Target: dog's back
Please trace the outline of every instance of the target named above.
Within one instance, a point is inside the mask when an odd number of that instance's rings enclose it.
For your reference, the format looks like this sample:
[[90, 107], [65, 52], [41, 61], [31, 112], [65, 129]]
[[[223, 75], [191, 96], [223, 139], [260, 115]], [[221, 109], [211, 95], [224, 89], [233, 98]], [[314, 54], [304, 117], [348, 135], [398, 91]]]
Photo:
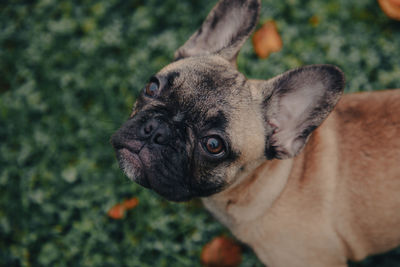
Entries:
[[[358, 248], [351, 255], [353, 259], [361, 259], [367, 254], [380, 252], [394, 247], [400, 243], [400, 90], [390, 90], [386, 91], [361, 93], [344, 95], [338, 104], [333, 114], [336, 122], [337, 140], [339, 148], [339, 175], [337, 183], [339, 189], [336, 201], [340, 205], [335, 205], [338, 212], [336, 220], [340, 231], [347, 241], [349, 246]], [[351, 220], [341, 220], [342, 215], [348, 216]]]

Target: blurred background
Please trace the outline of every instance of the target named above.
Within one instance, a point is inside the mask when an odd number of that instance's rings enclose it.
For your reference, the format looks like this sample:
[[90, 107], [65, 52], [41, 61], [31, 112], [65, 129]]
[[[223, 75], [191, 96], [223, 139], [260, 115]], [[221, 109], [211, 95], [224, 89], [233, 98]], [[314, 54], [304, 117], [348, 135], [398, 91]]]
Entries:
[[[201, 249], [216, 236], [230, 236], [229, 232], [203, 209], [199, 200], [179, 204], [167, 202], [155, 194], [129, 181], [118, 168], [109, 140], [111, 135], [129, 116], [136, 96], [150, 76], [172, 60], [173, 52], [197, 29], [216, 1], [136, 0], [30, 0], [12, 1], [2, 0], [0, 4], [0, 266], [200, 266]], [[366, 91], [400, 87], [400, 22], [388, 18], [375, 0], [291, 0], [283, 1], [263, 0], [259, 27], [266, 21], [273, 20], [283, 44], [282, 49], [262, 60], [255, 54], [251, 41], [247, 41], [238, 58], [239, 69], [249, 77], [266, 79], [292, 68], [307, 64], [328, 63], [338, 65], [347, 75], [346, 92]], [[351, 266], [400, 266], [400, 249]], [[262, 266], [248, 247], [240, 246], [243, 254], [241, 266]]]

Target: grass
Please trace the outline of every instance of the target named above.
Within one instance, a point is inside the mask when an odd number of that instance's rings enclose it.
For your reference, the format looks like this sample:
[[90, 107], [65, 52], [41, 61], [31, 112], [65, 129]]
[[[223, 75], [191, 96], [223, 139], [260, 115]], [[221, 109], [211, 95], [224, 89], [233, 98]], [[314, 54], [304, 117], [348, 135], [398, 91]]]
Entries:
[[[171, 203], [127, 180], [118, 168], [109, 140], [110, 136], [129, 115], [137, 93], [152, 74], [171, 61], [174, 50], [180, 46], [201, 23], [216, 1], [130, 0], [100, 0], [96, 1], [60, 0], [7, 0], [0, 3], [0, 266], [200, 266], [199, 258], [202, 247], [215, 236], [229, 233], [205, 211], [197, 200], [182, 204]], [[281, 1], [263, 0], [260, 22], [275, 19], [284, 44], [283, 50], [262, 61], [256, 57], [250, 42], [246, 43], [238, 59], [239, 69], [249, 77], [266, 79], [292, 68], [307, 64], [329, 63], [341, 66], [347, 77], [346, 92], [366, 91], [400, 87], [400, 24], [387, 18], [380, 10], [377, 2], [369, 0], [295, 0]], [[131, 197], [139, 197], [139, 205], [120, 220], [111, 220], [106, 213], [113, 205]], [[400, 266], [400, 250], [369, 259], [353, 266], [375, 267]], [[249, 249], [245, 249], [242, 266], [262, 266]]]

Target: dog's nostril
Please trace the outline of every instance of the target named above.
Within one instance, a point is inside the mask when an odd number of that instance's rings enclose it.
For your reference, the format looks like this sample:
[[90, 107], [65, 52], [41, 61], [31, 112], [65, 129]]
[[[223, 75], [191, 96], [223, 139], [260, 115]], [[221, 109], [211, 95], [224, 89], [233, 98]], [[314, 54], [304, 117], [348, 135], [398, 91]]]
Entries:
[[141, 137], [145, 139], [149, 139], [151, 143], [160, 145], [164, 145], [169, 142], [168, 141], [170, 137], [170, 130], [168, 126], [164, 123], [160, 123], [159, 121], [155, 120], [151, 120], [149, 121], [143, 125], [140, 131], [141, 133]]
[[166, 143], [166, 137], [160, 133], [156, 133], [154, 136], [153, 141], [155, 143], [161, 145]]
[[152, 137], [151, 140], [154, 144], [162, 145], [166, 145], [169, 141], [171, 135], [170, 130], [168, 127], [169, 126], [164, 125], [164, 126], [159, 127], [156, 129], [155, 129]]
[[144, 129], [144, 133], [146, 134], [150, 134], [153, 130], [153, 126], [150, 122], [150, 124], [145, 125]]
[[158, 128], [159, 124], [157, 121], [153, 120], [148, 120], [142, 127], [142, 133], [144, 136], [145, 137], [151, 136], [156, 129]]

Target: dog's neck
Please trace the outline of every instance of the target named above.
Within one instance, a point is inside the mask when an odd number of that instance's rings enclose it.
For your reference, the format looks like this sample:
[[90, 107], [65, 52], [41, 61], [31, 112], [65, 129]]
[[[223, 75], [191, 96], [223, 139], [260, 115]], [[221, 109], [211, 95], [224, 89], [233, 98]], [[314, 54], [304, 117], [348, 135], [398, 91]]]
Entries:
[[[258, 166], [253, 168], [249, 167], [250, 170], [241, 175], [236, 183], [226, 190], [218, 194], [203, 199], [203, 202], [207, 209], [209, 209], [214, 216], [224, 224], [231, 229], [239, 224], [246, 223], [255, 220], [265, 214], [282, 192], [286, 184], [292, 169], [293, 159], [284, 160], [260, 161], [253, 164]], [[265, 193], [265, 188], [269, 188], [270, 195]], [[249, 209], [249, 205], [256, 205], [256, 207]]]

